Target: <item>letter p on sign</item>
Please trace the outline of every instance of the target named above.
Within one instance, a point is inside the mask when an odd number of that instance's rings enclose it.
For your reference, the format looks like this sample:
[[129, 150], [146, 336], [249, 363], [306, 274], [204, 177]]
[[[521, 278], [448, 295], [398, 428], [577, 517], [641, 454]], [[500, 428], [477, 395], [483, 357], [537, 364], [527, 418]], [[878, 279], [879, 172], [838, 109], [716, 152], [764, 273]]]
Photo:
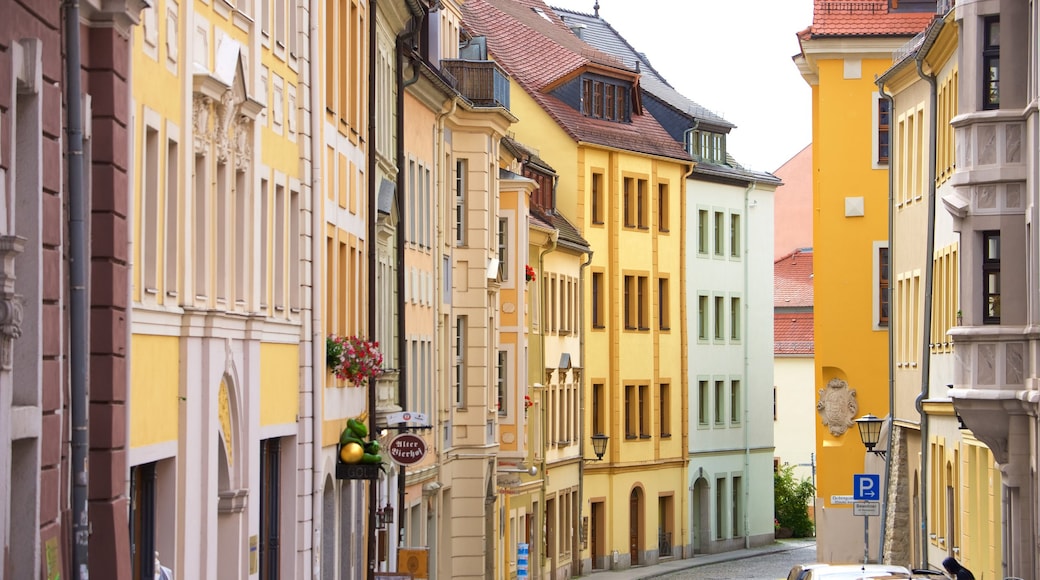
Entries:
[[853, 482], [854, 500], [859, 501], [875, 501], [880, 500], [881, 491], [880, 486], [880, 475], [876, 474], [855, 474]]

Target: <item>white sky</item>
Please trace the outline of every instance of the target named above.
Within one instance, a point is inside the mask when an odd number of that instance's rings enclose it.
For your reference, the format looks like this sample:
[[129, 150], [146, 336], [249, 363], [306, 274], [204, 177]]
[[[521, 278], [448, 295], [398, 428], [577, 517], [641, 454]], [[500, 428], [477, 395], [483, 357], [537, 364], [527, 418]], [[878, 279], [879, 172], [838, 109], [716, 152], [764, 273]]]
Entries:
[[[738, 126], [728, 136], [728, 150], [743, 166], [762, 171], [774, 171], [811, 142], [811, 99], [809, 87], [801, 77], [791, 58], [800, 51], [795, 33], [811, 25], [813, 0], [599, 0], [600, 15], [634, 47], [645, 54], [656, 70], [682, 94]], [[592, 14], [595, 0], [546, 0], [549, 5]]]

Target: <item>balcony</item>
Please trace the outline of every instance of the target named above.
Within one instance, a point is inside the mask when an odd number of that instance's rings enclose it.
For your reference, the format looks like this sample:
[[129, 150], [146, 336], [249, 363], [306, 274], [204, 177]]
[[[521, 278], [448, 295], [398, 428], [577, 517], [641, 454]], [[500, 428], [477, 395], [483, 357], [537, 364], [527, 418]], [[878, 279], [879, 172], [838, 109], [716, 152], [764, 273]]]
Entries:
[[454, 78], [456, 90], [464, 97], [476, 106], [483, 107], [501, 107], [509, 110], [510, 85], [508, 76], [496, 62], [488, 60], [479, 60], [446, 59], [441, 61], [442, 70]]

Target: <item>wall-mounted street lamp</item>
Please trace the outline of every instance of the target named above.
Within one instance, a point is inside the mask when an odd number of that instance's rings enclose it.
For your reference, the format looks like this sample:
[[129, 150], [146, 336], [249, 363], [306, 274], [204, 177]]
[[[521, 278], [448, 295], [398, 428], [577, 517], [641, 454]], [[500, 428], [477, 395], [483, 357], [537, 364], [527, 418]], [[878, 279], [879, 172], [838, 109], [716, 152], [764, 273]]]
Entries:
[[376, 529], [384, 529], [394, 522], [394, 508], [388, 502], [385, 506], [377, 509], [376, 512]]
[[861, 440], [867, 451], [882, 457], [886, 456], [886, 450], [879, 450], [875, 449], [879, 441], [882, 427], [884, 420], [871, 414], [868, 414], [855, 421], [858, 425]]
[[609, 438], [610, 437], [602, 433], [598, 433], [591, 436], [593, 451], [596, 456], [596, 461], [601, 461], [606, 451]]

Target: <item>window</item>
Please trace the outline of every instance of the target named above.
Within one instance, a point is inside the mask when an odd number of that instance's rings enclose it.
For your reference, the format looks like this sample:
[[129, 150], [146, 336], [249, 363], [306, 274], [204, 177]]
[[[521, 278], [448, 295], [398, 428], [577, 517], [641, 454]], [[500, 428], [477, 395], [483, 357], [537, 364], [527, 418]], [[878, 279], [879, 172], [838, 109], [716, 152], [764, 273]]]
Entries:
[[507, 377], [508, 367], [508, 352], [501, 350], [498, 353], [496, 369], [496, 402], [497, 410], [499, 415], [506, 415], [508, 410], [507, 405], [507, 395], [508, 381]]
[[639, 432], [640, 438], [645, 439], [650, 438], [649, 428], [650, 424], [650, 412], [651, 406], [649, 385], [641, 385], [638, 387], [639, 399]]
[[593, 173], [591, 180], [591, 202], [592, 214], [591, 218], [593, 224], [603, 224], [604, 220], [603, 209], [604, 211], [603, 190], [603, 175], [600, 173]]
[[647, 218], [647, 180], [640, 179], [636, 181], [636, 223], [638, 228], [643, 229], [648, 229]]
[[670, 330], [670, 303], [669, 278], [658, 278], [658, 321], [660, 330]]
[[659, 387], [659, 421], [660, 435], [662, 438], [671, 436], [670, 417], [670, 384], [661, 384]]
[[740, 424], [740, 420], [741, 406], [740, 408], [741, 401], [740, 394], [741, 384], [740, 380], [735, 379], [730, 382], [730, 424]]
[[260, 578], [264, 580], [277, 580], [280, 576], [280, 439], [274, 438], [261, 440], [260, 461]]
[[289, 240], [289, 258], [288, 271], [290, 288], [289, 299], [290, 312], [299, 312], [301, 305], [301, 290], [303, 282], [300, 273], [300, 251], [302, 244], [300, 228], [300, 192], [294, 188], [290, 191], [289, 202], [289, 226], [288, 230]]
[[497, 249], [499, 262], [498, 267], [498, 276], [500, 281], [508, 281], [508, 218], [499, 218], [498, 222], [497, 241]]
[[698, 340], [704, 341], [708, 341], [709, 315], [708, 308], [709, 310], [709, 297], [705, 295], [700, 295], [698, 298]]
[[889, 273], [889, 252], [887, 247], [880, 247], [877, 254], [878, 258], [878, 326], [887, 327], [889, 323], [889, 308], [890, 304], [889, 293], [890, 282]]
[[933, 260], [933, 290], [932, 313], [930, 336], [930, 345], [932, 353], [952, 352], [952, 345], [947, 334], [950, 328], [962, 324], [957, 319], [959, 304], [958, 288], [959, 284], [959, 259], [958, 244], [954, 243], [936, 251]]
[[455, 240], [456, 246], [464, 246], [466, 241], [466, 227], [467, 229], [466, 213], [467, 161], [459, 158], [456, 162], [455, 189]]
[[582, 82], [582, 94], [581, 111], [584, 116], [612, 121], [624, 122], [628, 120], [627, 101], [627, 87], [617, 83], [606, 80], [584, 78]]
[[1000, 278], [1001, 270], [1000, 231], [984, 231], [983, 236], [983, 324], [1001, 324], [1001, 297]]
[[707, 254], [709, 251], [708, 247], [709, 239], [709, 212], [702, 209], [698, 211], [698, 254]]
[[725, 336], [725, 309], [724, 311], [725, 298], [721, 296], [716, 296], [714, 299], [714, 337], [716, 341], [724, 340]]
[[408, 209], [406, 215], [401, 217], [408, 225], [406, 241], [413, 244], [417, 242], [416, 225], [418, 215], [417, 208], [417, 198], [416, 163], [414, 160], [408, 160], [407, 189]]
[[271, 234], [270, 215], [271, 203], [269, 193], [269, 183], [266, 179], [260, 178], [260, 198], [261, 214], [259, 227], [260, 233], [259, 259], [260, 279], [260, 309], [266, 313], [268, 302], [268, 277], [270, 269], [270, 256], [269, 245]]
[[738, 258], [740, 257], [741, 247], [741, 215], [735, 213], [730, 215], [730, 253], [731, 257]]
[[726, 162], [725, 143], [725, 134], [717, 133], [706, 131], [696, 130], [691, 133], [686, 144], [688, 149], [695, 160], [719, 164]]
[[626, 329], [636, 329], [636, 310], [637, 306], [635, 302], [636, 296], [635, 294], [636, 276], [624, 276], [624, 321]]
[[273, 294], [275, 311], [284, 312], [285, 308], [286, 276], [286, 250], [287, 246], [286, 237], [286, 206], [285, 185], [275, 184], [274, 224], [274, 234], [273, 238], [274, 248], [273, 257], [274, 261], [273, 272]]
[[207, 168], [207, 157], [200, 155], [196, 155], [194, 176], [195, 180], [194, 189], [195, 200], [194, 207], [195, 213], [193, 237], [194, 241], [194, 291], [196, 299], [205, 300], [208, 293], [208, 261], [207, 257], [209, 253], [209, 204], [210, 200], [209, 175]]
[[466, 366], [466, 344], [465, 337], [467, 326], [467, 320], [465, 316], [458, 316], [456, 319], [456, 328], [454, 344], [455, 354], [455, 359], [453, 383], [454, 398], [456, 407], [461, 408], [465, 408], [465, 396], [466, 382], [465, 378]]
[[178, 282], [177, 278], [178, 264], [178, 226], [179, 196], [179, 179], [180, 173], [178, 169], [179, 147], [177, 141], [167, 140], [166, 176], [166, 191], [164, 245], [164, 262], [165, 270], [163, 286], [167, 296], [173, 297], [177, 296]]
[[716, 478], [715, 501], [716, 526], [715, 527], [716, 539], [720, 540], [724, 538], [724, 525], [726, 510], [725, 511], [726, 489], [726, 479], [723, 477]]
[[725, 402], [726, 398], [725, 385], [725, 380], [716, 380], [714, 384], [715, 409], [714, 410], [714, 421], [716, 425], [721, 425], [725, 424]]
[[714, 254], [717, 256], [723, 256], [725, 250], [724, 246], [725, 242], [725, 213], [717, 210], [714, 214]]
[[890, 128], [891, 106], [890, 101], [884, 97], [877, 100], [877, 161], [880, 165], [889, 163], [890, 147]]
[[616, 86], [615, 88], [617, 107], [617, 120], [623, 122], [628, 120], [627, 88], [620, 86]]
[[159, 172], [160, 141], [158, 130], [149, 126], [145, 127], [142, 179], [141, 190], [142, 188], [144, 223], [142, 229], [144, 234], [143, 255], [143, 264], [144, 278], [143, 289], [144, 293], [153, 296], [158, 292], [157, 273], [159, 230], [160, 177]]
[[1000, 26], [999, 16], [991, 16], [983, 19], [984, 35], [982, 77], [982, 109], [996, 109], [1000, 107], [999, 89]]
[[594, 383], [592, 389], [592, 434], [600, 434], [604, 433], [605, 423], [604, 418], [605, 410], [603, 406], [604, 398], [604, 384], [600, 383]]
[[637, 420], [638, 422], [638, 410], [636, 406], [637, 388], [635, 385], [625, 385], [625, 439], [636, 439], [638, 430]]
[[583, 79], [582, 84], [582, 111], [584, 116], [591, 117], [592, 115], [592, 101], [593, 103], [592, 87], [593, 83], [591, 79]]
[[604, 302], [604, 274], [601, 272], [593, 272], [592, 279], [591, 297], [592, 301], [591, 309], [592, 323], [593, 328], [604, 328], [603, 306]]
[[625, 227], [635, 227], [636, 224], [635, 219], [636, 203], [634, 189], [634, 179], [627, 177], [623, 179], [623, 218]]
[[649, 330], [648, 311], [648, 278], [640, 275], [637, 279], [637, 298], [638, 326], [639, 330]]
[[658, 230], [661, 232], [669, 232], [669, 222], [670, 218], [669, 213], [669, 189], [667, 184], [658, 184], [657, 210], [658, 216]]
[[709, 421], [710, 395], [709, 390], [709, 382], [706, 380], [698, 380], [698, 424], [704, 426], [708, 425]]
[[730, 337], [732, 341], [737, 341], [741, 340], [741, 299], [738, 297], [732, 297], [730, 300]]

